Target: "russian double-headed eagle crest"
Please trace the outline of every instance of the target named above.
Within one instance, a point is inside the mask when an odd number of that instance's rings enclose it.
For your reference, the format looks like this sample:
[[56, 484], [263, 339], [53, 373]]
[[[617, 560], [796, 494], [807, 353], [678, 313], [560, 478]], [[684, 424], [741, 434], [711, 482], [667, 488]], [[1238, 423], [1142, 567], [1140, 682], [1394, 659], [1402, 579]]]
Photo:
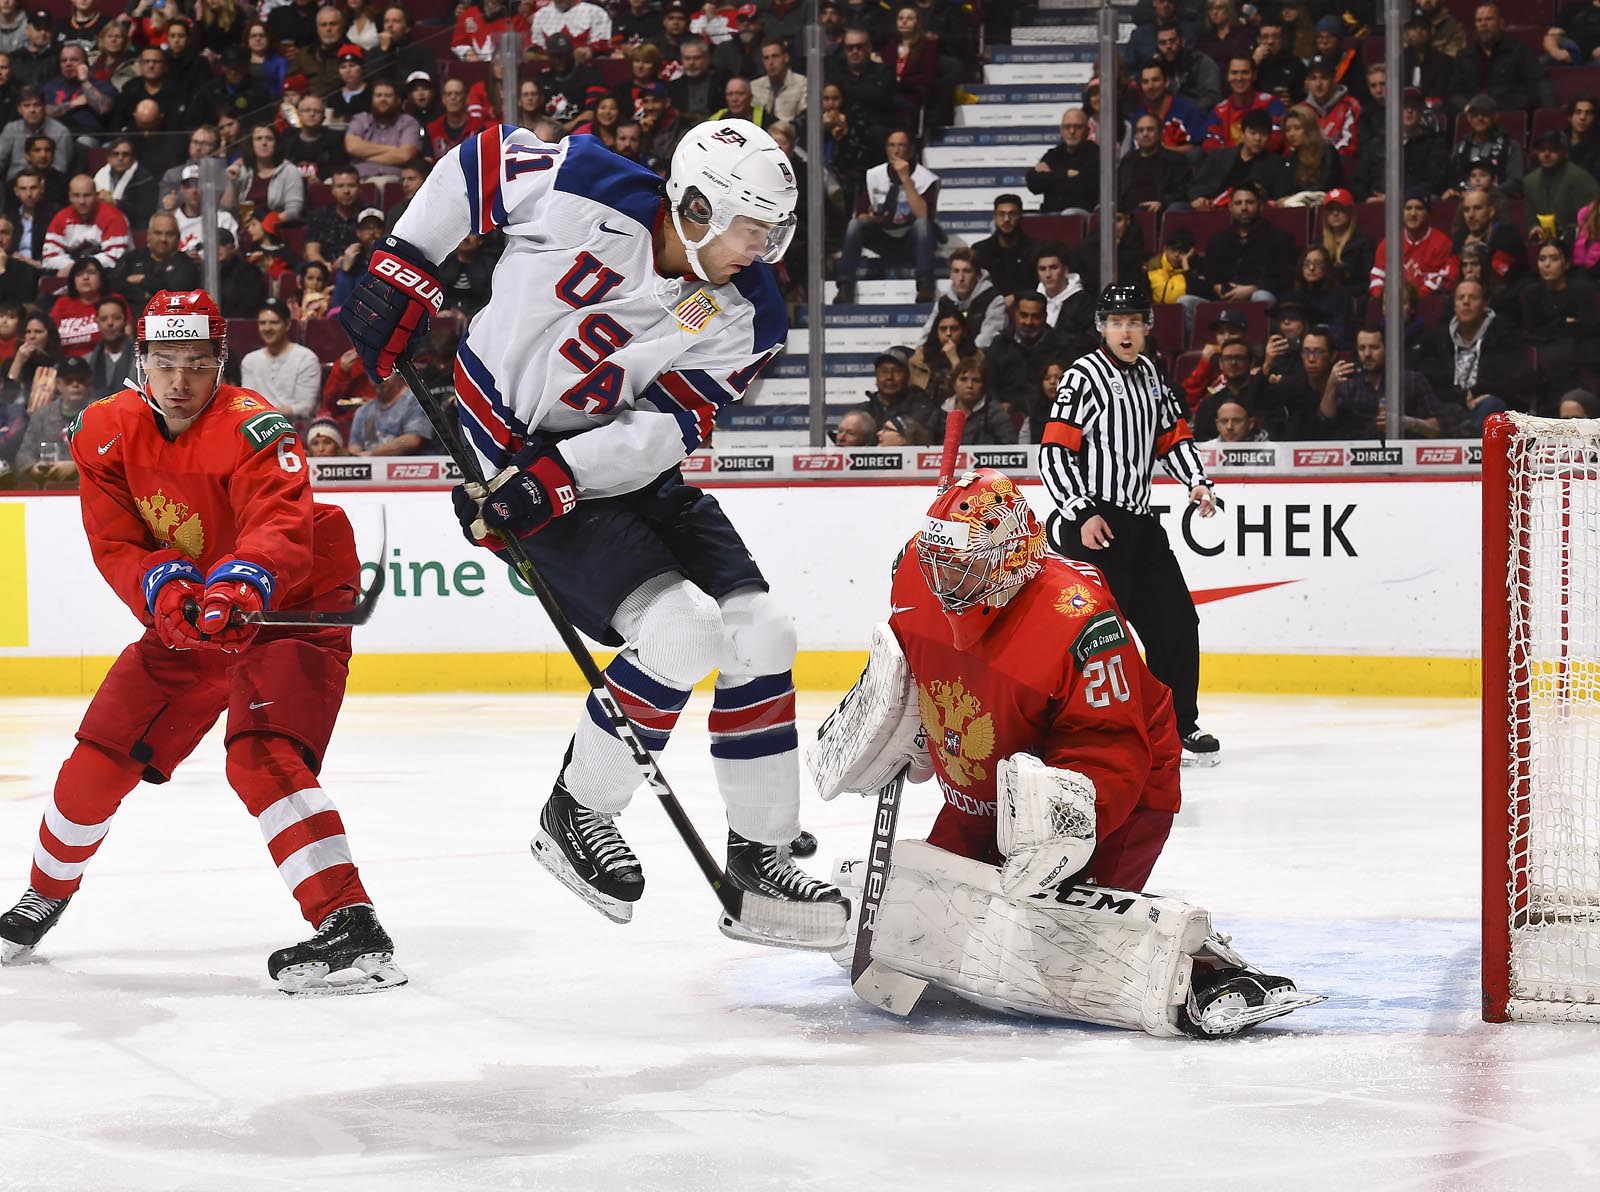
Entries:
[[989, 772], [984, 764], [993, 754], [997, 743], [992, 715], [983, 711], [978, 701], [958, 678], [953, 682], [936, 680], [918, 687], [919, 712], [926, 732], [930, 749], [936, 753], [952, 783], [963, 787], [988, 778]]
[[168, 499], [159, 489], [153, 496], [138, 499], [136, 503], [139, 512], [158, 541], [182, 551], [190, 560], [198, 560], [204, 552], [205, 539], [203, 525], [199, 516], [191, 512], [185, 503]]

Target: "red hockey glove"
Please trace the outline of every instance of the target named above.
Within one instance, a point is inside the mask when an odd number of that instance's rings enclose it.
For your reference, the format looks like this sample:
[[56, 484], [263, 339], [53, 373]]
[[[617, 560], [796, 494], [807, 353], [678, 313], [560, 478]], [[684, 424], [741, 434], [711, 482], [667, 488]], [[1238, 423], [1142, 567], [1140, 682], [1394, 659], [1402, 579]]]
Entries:
[[197, 567], [187, 558], [169, 558], [147, 570], [142, 581], [146, 601], [159, 640], [170, 649], [183, 650], [206, 647], [207, 643], [194, 623], [185, 614], [186, 607], [200, 600], [204, 590], [202, 577]]
[[252, 642], [261, 626], [245, 621], [247, 614], [266, 610], [276, 583], [270, 573], [257, 565], [238, 558], [220, 563], [207, 577], [199, 614], [199, 629], [226, 652], [242, 652]]

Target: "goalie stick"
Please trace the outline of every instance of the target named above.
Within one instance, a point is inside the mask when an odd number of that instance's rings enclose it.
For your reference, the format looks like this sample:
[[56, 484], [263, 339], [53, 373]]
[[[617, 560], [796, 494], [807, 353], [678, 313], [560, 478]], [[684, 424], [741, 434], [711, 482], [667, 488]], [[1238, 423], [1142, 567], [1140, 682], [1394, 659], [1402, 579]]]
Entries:
[[[866, 1002], [903, 1018], [911, 1013], [929, 983], [885, 966], [871, 957], [876, 916], [888, 881], [897, 821], [907, 771], [902, 770], [893, 780], [878, 790], [867, 870], [864, 877], [851, 972], [852, 988]], [[952, 483], [967, 412], [958, 407], [947, 416], [937, 487], [942, 494]]]
[[[838, 945], [800, 938], [805, 926], [795, 921], [797, 904], [746, 893], [734, 886], [704, 843], [653, 756], [646, 750], [609, 688], [595, 660], [519, 539], [510, 535], [504, 539], [504, 553], [524, 583], [532, 589], [618, 737], [629, 752], [638, 770], [661, 804], [723, 908], [725, 925], [730, 921], [744, 930], [740, 937], [779, 947], [828, 950]], [[466, 483], [488, 487], [477, 457], [459, 438], [450, 413], [438, 402], [409, 358], [401, 357], [395, 364]]]

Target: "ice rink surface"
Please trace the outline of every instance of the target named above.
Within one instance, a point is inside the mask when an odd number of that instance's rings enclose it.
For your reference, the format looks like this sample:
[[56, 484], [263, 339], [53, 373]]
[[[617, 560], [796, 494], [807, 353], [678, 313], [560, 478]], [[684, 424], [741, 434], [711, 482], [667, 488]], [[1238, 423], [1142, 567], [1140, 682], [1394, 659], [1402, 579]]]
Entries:
[[[1202, 1043], [1011, 1019], [939, 998], [904, 1023], [866, 1007], [827, 956], [740, 946], [715, 931], [716, 904], [653, 799], [642, 795], [620, 823], [645, 864], [650, 887], [630, 927], [609, 924], [536, 867], [526, 846], [580, 703], [570, 696], [353, 698], [347, 703], [324, 775], [411, 985], [382, 995], [305, 1001], [276, 994], [264, 978], [267, 953], [307, 934], [246, 812], [223, 783], [221, 741], [213, 733], [174, 782], [130, 795], [81, 892], [33, 963], [0, 970], [0, 1190], [663, 1189], [733, 1192], [799, 1189], [1153, 1189], [1568, 1190], [1600, 1187], [1600, 1027], [1483, 1024], [1477, 1019], [1477, 707], [1464, 702], [1241, 697], [1204, 699], [1204, 723], [1225, 742], [1223, 766], [1185, 775], [1185, 808], [1150, 886], [1205, 904], [1247, 957], [1333, 999], [1234, 1041]], [[0, 704], [0, 905], [22, 892], [38, 818], [84, 701], [24, 700]], [[696, 696], [663, 763], [717, 853], [724, 831], [705, 747], [705, 695]], [[808, 795], [803, 820], [823, 841], [812, 869], [864, 851], [870, 805], [850, 797], [827, 805]], [[908, 795], [903, 835], [931, 823], [936, 795], [927, 787]], [[813, 726], [832, 701], [805, 697], [801, 717]]]

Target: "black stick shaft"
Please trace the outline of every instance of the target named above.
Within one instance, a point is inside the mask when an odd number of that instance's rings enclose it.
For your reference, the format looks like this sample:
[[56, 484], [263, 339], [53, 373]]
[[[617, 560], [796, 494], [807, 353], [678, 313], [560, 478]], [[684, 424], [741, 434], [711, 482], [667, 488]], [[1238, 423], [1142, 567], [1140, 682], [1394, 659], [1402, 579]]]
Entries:
[[[506, 536], [503, 551], [520, 577], [534, 592], [613, 727], [726, 911], [737, 920], [742, 910], [742, 893], [733, 887], [699, 835], [653, 756], [643, 745], [613, 695], [593, 657], [518, 538]], [[395, 364], [430, 422], [439, 441], [469, 483], [487, 486], [476, 454], [460, 439], [450, 413], [441, 407], [410, 359], [400, 359]]]

